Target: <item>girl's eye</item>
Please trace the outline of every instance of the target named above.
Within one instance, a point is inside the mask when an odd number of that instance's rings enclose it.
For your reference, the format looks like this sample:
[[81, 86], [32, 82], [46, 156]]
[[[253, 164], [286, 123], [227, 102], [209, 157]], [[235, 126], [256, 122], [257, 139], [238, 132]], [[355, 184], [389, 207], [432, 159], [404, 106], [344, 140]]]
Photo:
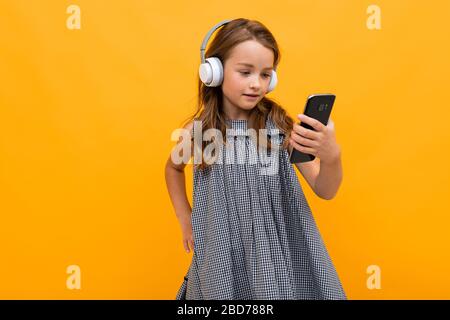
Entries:
[[[246, 75], [250, 74], [250, 72], [246, 71], [242, 71], [239, 73]], [[264, 74], [263, 76], [267, 78], [271, 76], [270, 74]]]

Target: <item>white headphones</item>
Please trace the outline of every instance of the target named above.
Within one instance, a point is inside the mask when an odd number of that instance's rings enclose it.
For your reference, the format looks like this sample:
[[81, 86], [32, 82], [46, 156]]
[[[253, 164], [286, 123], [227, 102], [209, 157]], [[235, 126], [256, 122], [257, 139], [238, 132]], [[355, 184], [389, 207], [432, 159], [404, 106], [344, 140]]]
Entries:
[[[216, 87], [221, 85], [223, 81], [223, 66], [219, 58], [215, 57], [210, 57], [205, 60], [205, 53], [206, 45], [213, 32], [220, 27], [228, 23], [233, 20], [223, 20], [210, 29], [206, 35], [201, 45], [200, 50], [201, 60], [201, 64], [199, 68], [199, 75], [202, 82], [207, 86], [212, 87]], [[275, 70], [272, 70], [272, 73], [268, 88], [266, 93], [273, 91], [277, 83], [277, 75]]]

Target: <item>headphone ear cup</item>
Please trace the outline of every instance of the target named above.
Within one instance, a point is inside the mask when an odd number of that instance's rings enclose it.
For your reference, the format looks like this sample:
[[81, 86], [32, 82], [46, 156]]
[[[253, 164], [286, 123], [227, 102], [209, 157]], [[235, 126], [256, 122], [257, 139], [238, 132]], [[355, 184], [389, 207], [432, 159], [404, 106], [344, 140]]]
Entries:
[[269, 92], [273, 91], [276, 86], [278, 81], [277, 80], [277, 75], [275, 70], [272, 70], [272, 74], [267, 91], [268, 94]]
[[206, 62], [201, 64], [199, 68], [199, 75], [202, 82], [207, 86], [212, 87], [216, 87], [222, 84], [223, 78], [223, 67], [221, 62], [219, 58], [215, 57], [210, 57], [205, 60]]

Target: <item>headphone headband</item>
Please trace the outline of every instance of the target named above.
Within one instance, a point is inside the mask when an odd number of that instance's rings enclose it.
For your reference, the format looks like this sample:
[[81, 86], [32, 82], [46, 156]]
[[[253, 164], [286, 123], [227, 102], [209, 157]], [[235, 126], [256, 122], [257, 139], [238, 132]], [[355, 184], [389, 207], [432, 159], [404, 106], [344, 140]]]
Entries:
[[201, 63], [205, 63], [205, 56], [204, 56], [207, 43], [213, 32], [220, 27], [232, 21], [232, 19], [226, 19], [228, 20], [224, 20], [218, 23], [210, 29], [204, 38], [200, 48]]

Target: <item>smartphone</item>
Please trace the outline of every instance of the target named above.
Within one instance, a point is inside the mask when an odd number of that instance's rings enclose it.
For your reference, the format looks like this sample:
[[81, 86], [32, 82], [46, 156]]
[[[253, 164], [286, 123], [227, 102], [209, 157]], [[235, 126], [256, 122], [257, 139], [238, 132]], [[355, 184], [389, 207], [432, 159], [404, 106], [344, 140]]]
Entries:
[[[303, 114], [304, 114], [321, 122], [322, 124], [327, 125], [335, 99], [335, 95], [331, 94], [316, 94], [308, 96], [307, 100]], [[294, 148], [292, 148], [292, 152], [290, 154], [290, 163], [298, 163], [311, 161], [315, 159], [315, 156], [301, 152]], [[300, 122], [300, 126], [304, 127], [311, 130], [315, 130], [311, 126], [305, 123]]]

